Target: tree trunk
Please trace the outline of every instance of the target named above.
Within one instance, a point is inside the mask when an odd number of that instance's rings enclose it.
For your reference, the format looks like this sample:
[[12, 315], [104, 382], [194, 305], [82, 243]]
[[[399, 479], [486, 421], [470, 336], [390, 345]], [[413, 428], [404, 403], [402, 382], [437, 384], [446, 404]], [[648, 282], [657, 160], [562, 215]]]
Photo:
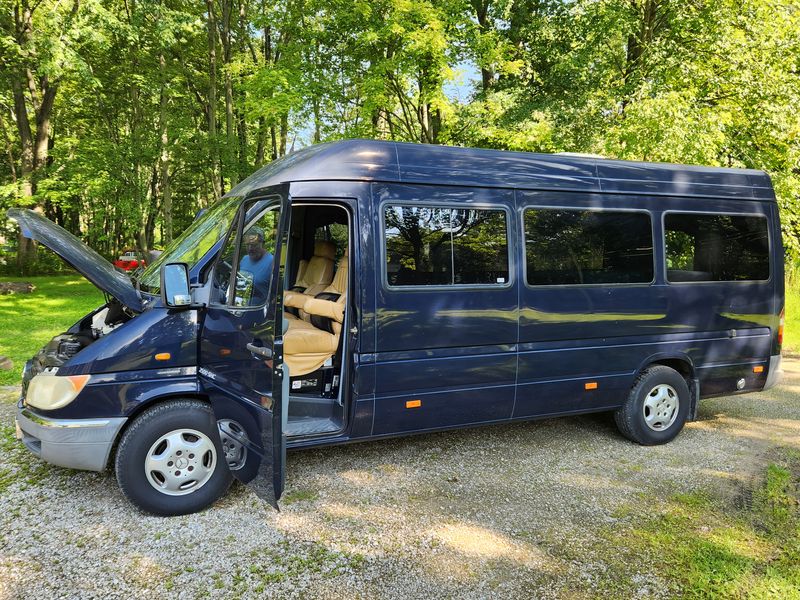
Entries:
[[214, 202], [222, 197], [222, 188], [220, 178], [220, 159], [217, 138], [216, 109], [217, 102], [216, 77], [217, 68], [216, 49], [216, 23], [214, 13], [214, 0], [206, 0], [208, 17], [207, 21], [208, 45], [209, 77], [208, 102], [209, 107], [208, 116], [208, 122], [209, 140], [211, 148], [211, 180]]
[[288, 127], [288, 114], [282, 114], [280, 120], [280, 152], [279, 156], [285, 156], [287, 149]]
[[636, 12], [639, 23], [639, 28], [637, 32], [631, 32], [628, 36], [626, 52], [625, 70], [623, 76], [625, 87], [632, 85], [641, 73], [646, 52], [658, 34], [658, 16], [661, 0], [630, 0], [632, 10]]
[[222, 0], [222, 28], [223, 62], [225, 66], [225, 75], [224, 84], [225, 88], [226, 128], [226, 171], [229, 175], [231, 187], [238, 182], [238, 165], [233, 169], [236, 159], [236, 135], [234, 123], [234, 109], [232, 80], [230, 69], [232, 58], [231, 27], [232, 0]]
[[259, 122], [257, 138], [257, 146], [256, 151], [255, 166], [259, 167], [263, 165], [265, 161], [266, 145], [266, 125], [264, 117], [259, 117]]
[[314, 131], [313, 142], [316, 144], [321, 142], [321, 119], [319, 98], [315, 95], [313, 99], [312, 104], [314, 119]]
[[[24, 205], [32, 205], [35, 190], [34, 173], [34, 145], [22, 83], [19, 79], [15, 78], [11, 81], [14, 103], [14, 107], [18, 133], [20, 139], [21, 153], [20, 172], [21, 184], [20, 191]], [[20, 274], [27, 274], [36, 259], [36, 248], [35, 243], [23, 236], [21, 230], [18, 235], [17, 254], [17, 268]]]
[[16, 183], [17, 177], [16, 161], [14, 155], [14, 144], [2, 118], [2, 114], [0, 114], [0, 133], [2, 136], [5, 148], [8, 164], [9, 171], [12, 183]]
[[[488, 11], [492, 0], [473, 0], [471, 2], [479, 27], [481, 35], [487, 34], [492, 26]], [[488, 91], [493, 85], [495, 81], [495, 73], [492, 65], [486, 64], [480, 64], [481, 73], [482, 87], [483, 91]]]
[[34, 150], [34, 167], [37, 171], [42, 168], [47, 166], [50, 143], [51, 131], [51, 116], [58, 85], [57, 83], [50, 84], [46, 75], [42, 79], [42, 87], [43, 91], [42, 98], [39, 108], [36, 114], [36, 134]]
[[173, 235], [172, 212], [172, 195], [170, 175], [169, 171], [170, 161], [168, 127], [167, 117], [168, 107], [168, 96], [166, 92], [166, 65], [164, 55], [160, 54], [159, 62], [162, 79], [160, 99], [159, 125], [161, 137], [160, 172], [160, 188], [162, 199], [162, 206], [164, 229], [164, 244], [171, 243]]

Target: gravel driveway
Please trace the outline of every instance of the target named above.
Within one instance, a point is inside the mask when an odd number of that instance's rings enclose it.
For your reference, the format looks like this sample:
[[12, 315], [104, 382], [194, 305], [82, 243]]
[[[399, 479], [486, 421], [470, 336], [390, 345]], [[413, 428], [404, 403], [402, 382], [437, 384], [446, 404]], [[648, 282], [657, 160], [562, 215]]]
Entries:
[[597, 582], [614, 577], [619, 596], [659, 597], [665, 589], [645, 561], [619, 573], [602, 542], [604, 533], [648, 517], [661, 500], [675, 493], [703, 490], [734, 494], [753, 479], [777, 446], [800, 448], [800, 360], [787, 360], [784, 385], [770, 392], [703, 401], [698, 422], [691, 423], [672, 444], [646, 449], [623, 440], [606, 414], [480, 428], [288, 454], [287, 490], [278, 513], [238, 484], [224, 500], [202, 514], [166, 519], [142, 515], [123, 498], [112, 475], [69, 471], [49, 466], [33, 458], [13, 440], [13, 390], [0, 390], [0, 536], [0, 598], [279, 597], [436, 597], [590, 597]]

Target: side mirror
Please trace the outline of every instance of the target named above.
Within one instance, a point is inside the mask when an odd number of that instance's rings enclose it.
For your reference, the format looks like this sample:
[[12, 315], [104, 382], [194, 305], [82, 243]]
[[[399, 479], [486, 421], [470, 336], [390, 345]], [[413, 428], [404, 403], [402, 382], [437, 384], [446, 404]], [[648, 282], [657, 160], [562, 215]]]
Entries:
[[191, 305], [191, 297], [189, 285], [189, 279], [188, 268], [185, 263], [169, 263], [161, 266], [160, 273], [160, 288], [162, 301], [166, 307], [187, 307]]

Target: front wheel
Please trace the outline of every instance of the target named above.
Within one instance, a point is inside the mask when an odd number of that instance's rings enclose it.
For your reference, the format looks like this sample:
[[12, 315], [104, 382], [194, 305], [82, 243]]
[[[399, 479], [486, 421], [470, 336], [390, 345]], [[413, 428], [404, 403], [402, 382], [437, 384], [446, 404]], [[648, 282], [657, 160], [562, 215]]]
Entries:
[[205, 403], [194, 400], [178, 400], [156, 406], [142, 413], [123, 434], [117, 451], [115, 465], [118, 483], [126, 497], [142, 511], [163, 516], [183, 515], [199, 511], [211, 505], [226, 492], [232, 480], [223, 449], [220, 445], [216, 422], [211, 408]]
[[686, 381], [682, 375], [673, 369], [662, 365], [655, 365], [644, 370], [636, 380], [627, 400], [615, 413], [615, 420], [618, 428], [625, 437], [642, 445], [655, 445], [667, 443], [676, 437], [683, 427], [688, 415], [690, 404], [690, 392]]

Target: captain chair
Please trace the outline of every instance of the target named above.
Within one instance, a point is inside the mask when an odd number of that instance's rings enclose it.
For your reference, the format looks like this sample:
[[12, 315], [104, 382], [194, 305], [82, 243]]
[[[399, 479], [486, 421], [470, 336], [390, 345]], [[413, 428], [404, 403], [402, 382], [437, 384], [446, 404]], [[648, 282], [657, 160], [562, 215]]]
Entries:
[[297, 319], [290, 320], [284, 338], [284, 360], [288, 367], [291, 377], [305, 375], [318, 369], [330, 358], [334, 356], [338, 348], [344, 318], [348, 281], [348, 255], [346, 249], [344, 256], [340, 259], [336, 273], [331, 284], [315, 297], [296, 294], [295, 299], [301, 306], [296, 306], [311, 317], [309, 321]]
[[293, 296], [302, 295], [313, 297], [323, 291], [333, 281], [334, 263], [336, 247], [333, 242], [322, 240], [315, 240], [314, 255], [308, 262], [304, 260], [300, 262], [297, 279], [290, 291], [285, 292], [284, 299], [284, 305], [299, 310], [285, 312], [285, 317], [291, 321], [300, 318], [308, 321], [308, 315], [299, 309], [304, 301], [302, 297], [298, 300], [294, 300]]
[[314, 296], [326, 287], [331, 284], [333, 278], [336, 247], [333, 242], [322, 240], [316, 240], [314, 244], [314, 254], [305, 266], [301, 263], [297, 280], [291, 290]]

